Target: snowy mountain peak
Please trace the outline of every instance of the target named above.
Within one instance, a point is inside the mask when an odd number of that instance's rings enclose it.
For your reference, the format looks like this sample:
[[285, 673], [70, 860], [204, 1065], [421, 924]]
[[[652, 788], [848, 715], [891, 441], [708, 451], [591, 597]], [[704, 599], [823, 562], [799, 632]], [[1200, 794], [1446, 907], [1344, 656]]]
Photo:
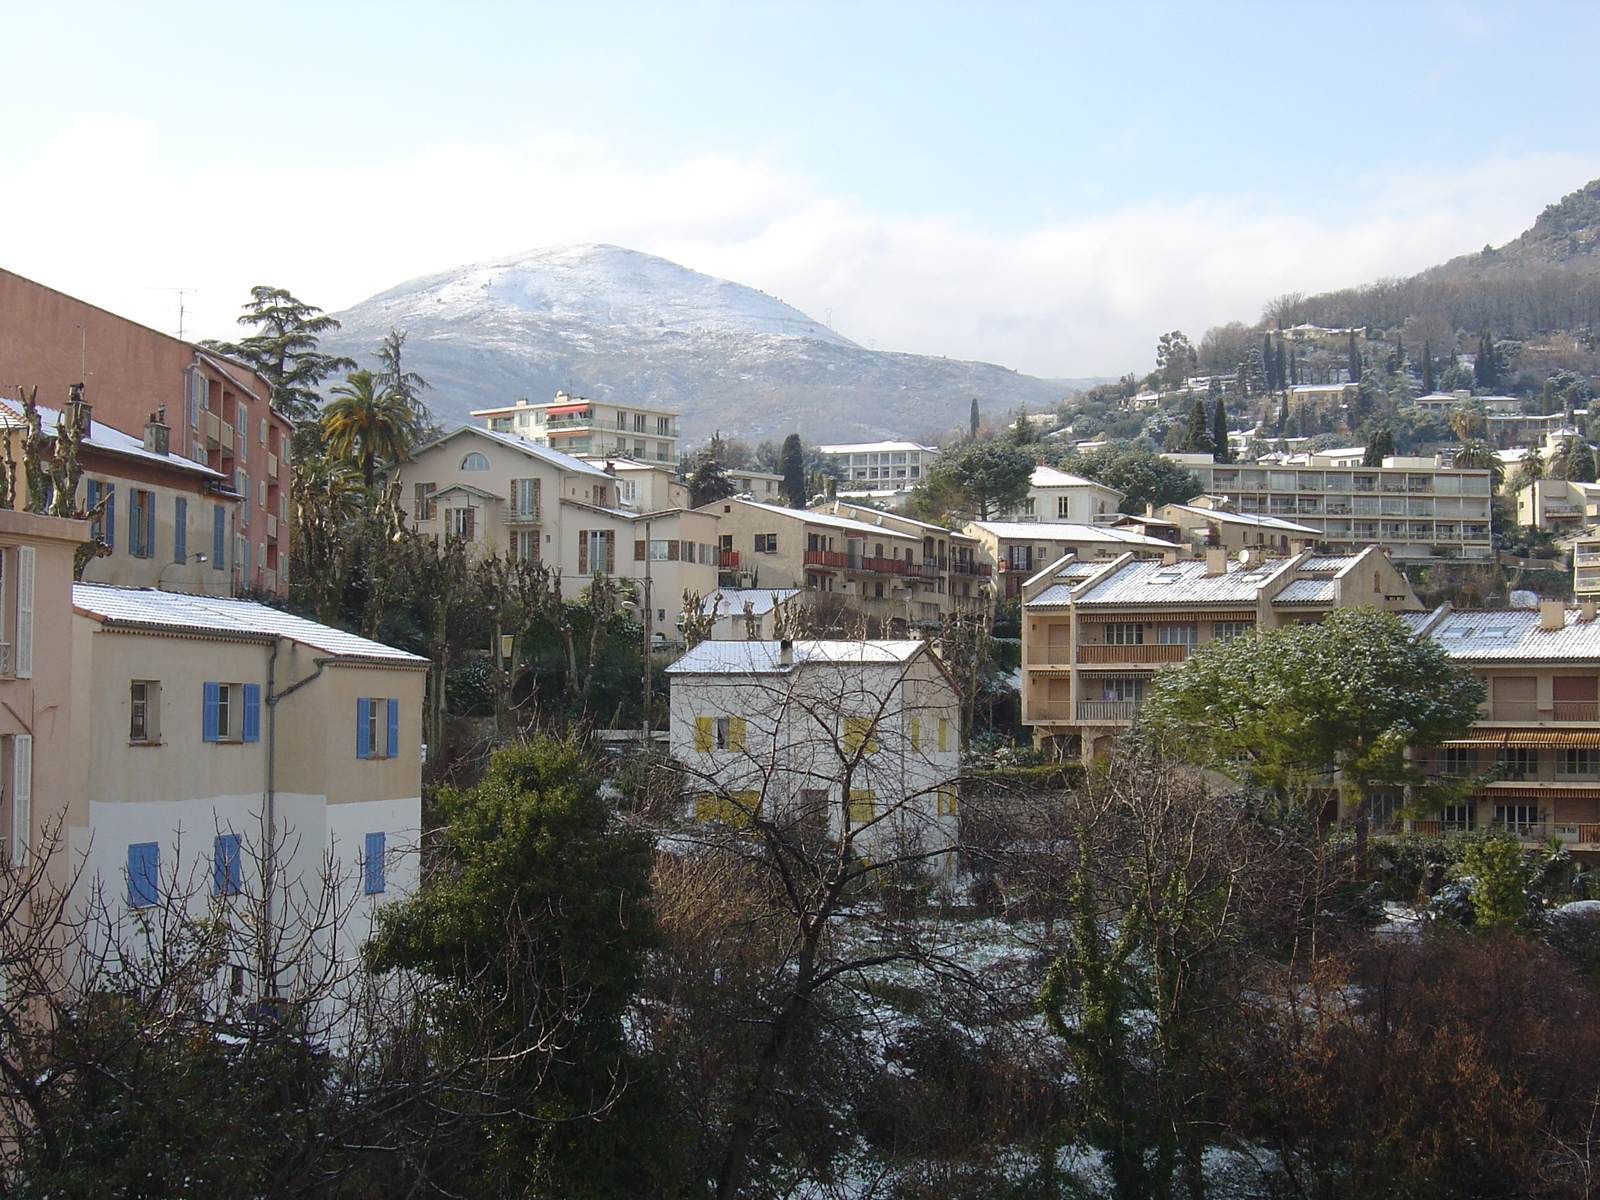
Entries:
[[581, 244], [539, 248], [405, 282], [366, 303], [380, 308], [389, 320], [403, 324], [409, 318], [473, 320], [492, 315], [525, 314], [551, 324], [627, 328], [635, 330], [692, 334], [759, 334], [810, 339], [841, 346], [855, 345], [797, 309], [755, 289], [697, 272], [651, 254], [605, 244]]

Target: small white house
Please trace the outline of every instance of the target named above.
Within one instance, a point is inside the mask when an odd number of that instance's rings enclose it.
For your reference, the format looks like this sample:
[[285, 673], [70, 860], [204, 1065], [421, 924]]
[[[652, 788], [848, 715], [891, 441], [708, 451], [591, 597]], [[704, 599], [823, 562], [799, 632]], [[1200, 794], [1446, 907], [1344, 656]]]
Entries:
[[670, 749], [687, 774], [695, 818], [742, 826], [758, 821], [849, 841], [852, 853], [874, 855], [911, 852], [930, 856], [937, 870], [952, 872], [957, 833], [960, 712], [957, 691], [945, 667], [922, 641], [708, 641], [696, 646], [671, 667]]

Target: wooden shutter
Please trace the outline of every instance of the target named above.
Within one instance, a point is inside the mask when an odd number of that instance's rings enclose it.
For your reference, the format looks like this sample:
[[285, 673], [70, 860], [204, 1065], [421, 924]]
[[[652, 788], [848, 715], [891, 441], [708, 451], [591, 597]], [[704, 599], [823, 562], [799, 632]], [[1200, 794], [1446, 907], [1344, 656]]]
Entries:
[[695, 716], [694, 721], [694, 734], [693, 743], [695, 751], [708, 752], [713, 748], [713, 718], [709, 716]]
[[601, 535], [604, 540], [605, 548], [605, 571], [607, 575], [615, 574], [615, 556], [617, 537], [614, 531], [604, 531]]
[[226, 521], [224, 505], [214, 505], [212, 547], [212, 565], [214, 569], [221, 570], [225, 568], [226, 546]]
[[647, 542], [643, 540], [634, 540], [634, 562], [645, 561], [647, 550]]
[[31, 678], [33, 663], [33, 641], [36, 550], [31, 546], [18, 546], [16, 553], [17, 578], [16, 589], [16, 638], [14, 675], [19, 678]]
[[144, 492], [144, 529], [143, 552], [146, 557], [154, 557], [156, 552], [156, 497], [154, 492]]
[[392, 758], [397, 757], [399, 750], [399, 702], [397, 698], [388, 698], [386, 702], [386, 756]]
[[128, 884], [128, 902], [131, 907], [146, 907], [156, 903], [159, 866], [159, 847], [157, 843], [138, 843], [129, 845], [127, 866]]
[[238, 834], [221, 834], [214, 838], [213, 875], [213, 895], [235, 895], [242, 889], [241, 839]]
[[31, 782], [33, 747], [33, 737], [29, 734], [18, 734], [12, 736], [12, 811], [11, 815], [12, 843], [10, 850], [11, 865], [22, 866], [27, 863], [31, 838]]
[[948, 741], [948, 732], [949, 724], [948, 719], [944, 717], [938, 718], [938, 748], [941, 752], [949, 750]]
[[585, 530], [578, 530], [578, 537], [579, 542], [578, 551], [578, 575], [585, 575], [589, 574], [588, 561], [589, 555], [588, 551], [590, 533]]
[[186, 563], [188, 557], [187, 548], [187, 500], [183, 497], [176, 497], [174, 508], [174, 563]]
[[872, 821], [875, 817], [875, 791], [868, 789], [850, 791], [848, 799], [848, 821], [853, 824], [862, 824]]
[[363, 862], [363, 891], [370, 895], [384, 892], [386, 883], [385, 874], [386, 834], [382, 832], [365, 834]]
[[215, 682], [204, 682], [203, 687], [203, 740], [207, 742], [217, 742], [219, 738], [220, 683]]
[[243, 684], [243, 706], [241, 740], [245, 742], [255, 742], [260, 740], [260, 723], [261, 689], [260, 684]]
[[111, 483], [104, 483], [104, 490], [105, 497], [104, 522], [105, 541], [108, 548], [115, 548], [115, 485]]
[[1592, 702], [1597, 700], [1597, 676], [1556, 676], [1552, 678], [1553, 700], [1558, 701]]
[[676, 540], [669, 540], [667, 543], [667, 553], [668, 561], [678, 561], [680, 558], [680, 543]]
[[921, 726], [920, 717], [914, 716], [910, 718], [909, 731], [910, 748], [914, 751], [921, 751]]
[[475, 539], [475, 523], [476, 509], [470, 506], [464, 509], [463, 535], [464, 539], [470, 541]]
[[357, 752], [358, 758], [369, 758], [371, 754], [370, 736], [371, 702], [369, 698], [362, 697], [357, 700]]

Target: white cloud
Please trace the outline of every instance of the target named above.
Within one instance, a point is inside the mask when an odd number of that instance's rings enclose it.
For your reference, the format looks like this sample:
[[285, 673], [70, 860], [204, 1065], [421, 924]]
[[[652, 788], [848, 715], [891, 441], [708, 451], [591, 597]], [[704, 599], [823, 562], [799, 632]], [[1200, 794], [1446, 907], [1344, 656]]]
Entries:
[[209, 165], [198, 148], [162, 144], [153, 125], [121, 116], [83, 116], [36, 161], [6, 164], [12, 183], [0, 196], [0, 265], [164, 329], [176, 324], [176, 286], [191, 287], [189, 334], [226, 335], [250, 284], [269, 281], [334, 310], [413, 276], [540, 245], [596, 240], [631, 246], [763, 289], [877, 347], [999, 362], [1032, 373], [1067, 377], [1147, 368], [1159, 332], [1182, 327], [1196, 339], [1211, 323], [1255, 317], [1266, 300], [1285, 291], [1315, 291], [1416, 270], [1519, 232], [1544, 204], [1600, 172], [1600, 163], [1576, 156], [1530, 155], [1446, 173], [1358, 180], [1343, 203], [1326, 201], [1311, 215], [1270, 210], [1250, 196], [1160, 202], [1001, 236], [951, 216], [883, 217], [769, 161], [705, 156], [654, 173], [629, 167], [592, 140], [561, 135], [501, 147], [466, 143], [427, 147], [410, 159], [331, 171], [296, 168], [290, 151], [245, 165]]

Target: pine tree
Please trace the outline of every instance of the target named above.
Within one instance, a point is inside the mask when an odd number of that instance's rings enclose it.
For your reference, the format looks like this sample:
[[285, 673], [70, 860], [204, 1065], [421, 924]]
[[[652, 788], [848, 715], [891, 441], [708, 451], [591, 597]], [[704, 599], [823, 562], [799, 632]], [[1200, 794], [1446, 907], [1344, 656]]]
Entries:
[[1384, 458], [1395, 455], [1395, 444], [1392, 431], [1387, 427], [1382, 427], [1371, 434], [1361, 463], [1365, 467], [1382, 467]]
[[1352, 329], [1349, 334], [1348, 345], [1348, 361], [1347, 370], [1349, 382], [1357, 384], [1361, 382], [1363, 366], [1362, 358], [1354, 330]]
[[316, 387], [335, 372], [356, 370], [355, 360], [319, 353], [319, 335], [340, 329], [340, 323], [319, 308], [300, 301], [285, 289], [257, 284], [237, 323], [257, 328], [257, 332], [237, 343], [207, 341], [200, 344], [244, 361], [257, 370], [272, 386], [271, 407], [299, 424], [316, 419], [322, 402]]
[[1233, 461], [1231, 450], [1229, 445], [1226, 409], [1220, 391], [1215, 395], [1212, 413], [1212, 439], [1216, 461], [1220, 463], [1229, 463]]
[[1422, 386], [1424, 394], [1432, 394], [1435, 389], [1435, 376], [1430, 343], [1425, 339], [1422, 357]]
[[970, 436], [975, 439], [978, 435], [981, 424], [981, 416], [978, 399], [974, 397], [971, 402], [970, 419]]
[[781, 472], [783, 476], [781, 491], [786, 502], [792, 508], [800, 509], [805, 507], [808, 499], [805, 475], [804, 454], [800, 436], [796, 433], [791, 433], [784, 440], [781, 453]]
[[1204, 401], [1197, 395], [1192, 402], [1187, 429], [1181, 446], [1184, 453], [1203, 453], [1214, 452], [1214, 447], [1208, 423]]

